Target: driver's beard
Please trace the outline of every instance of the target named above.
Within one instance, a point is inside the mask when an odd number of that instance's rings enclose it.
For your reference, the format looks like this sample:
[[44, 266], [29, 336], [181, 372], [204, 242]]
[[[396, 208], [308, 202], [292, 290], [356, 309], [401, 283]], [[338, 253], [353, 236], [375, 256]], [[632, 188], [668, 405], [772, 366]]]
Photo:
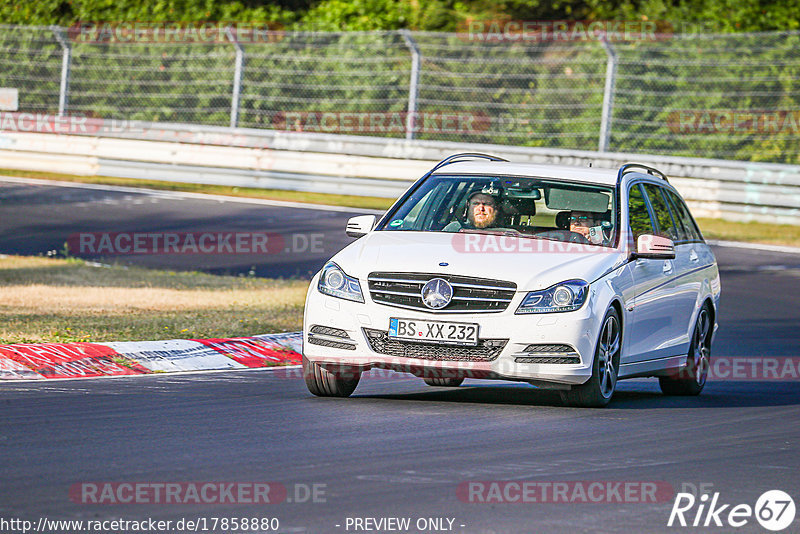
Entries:
[[489, 217], [484, 219], [480, 221], [476, 220], [473, 216], [473, 225], [478, 229], [482, 229], [488, 227], [496, 221], [496, 217]]

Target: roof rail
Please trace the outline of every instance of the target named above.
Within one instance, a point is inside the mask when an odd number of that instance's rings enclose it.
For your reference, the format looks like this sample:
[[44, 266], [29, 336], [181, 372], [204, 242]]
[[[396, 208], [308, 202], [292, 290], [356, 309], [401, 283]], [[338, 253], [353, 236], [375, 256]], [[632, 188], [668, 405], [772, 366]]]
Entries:
[[508, 160], [495, 156], [479, 153], [458, 153], [450, 156], [444, 159], [434, 166], [427, 174], [428, 176], [445, 165], [458, 162], [466, 158], [471, 158], [486, 159], [492, 161], [508, 162]]
[[641, 169], [645, 170], [647, 174], [662, 178], [665, 182], [669, 183], [667, 176], [662, 172], [654, 168], [645, 165], [634, 163], [628, 163], [621, 166], [618, 172], [617, 183], [618, 188], [624, 175], [634, 172], [638, 172], [634, 169]]

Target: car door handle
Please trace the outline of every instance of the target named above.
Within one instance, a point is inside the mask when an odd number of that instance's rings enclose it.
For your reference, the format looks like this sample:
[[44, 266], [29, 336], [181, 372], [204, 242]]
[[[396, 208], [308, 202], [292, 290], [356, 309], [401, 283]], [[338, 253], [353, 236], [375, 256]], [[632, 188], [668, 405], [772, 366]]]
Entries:
[[663, 265], [663, 271], [666, 275], [667, 274], [671, 273], [673, 269], [672, 265], [672, 261], [666, 260]]
[[695, 263], [699, 261], [699, 258], [695, 250], [691, 250], [689, 255], [689, 259], [691, 262], [695, 262]]

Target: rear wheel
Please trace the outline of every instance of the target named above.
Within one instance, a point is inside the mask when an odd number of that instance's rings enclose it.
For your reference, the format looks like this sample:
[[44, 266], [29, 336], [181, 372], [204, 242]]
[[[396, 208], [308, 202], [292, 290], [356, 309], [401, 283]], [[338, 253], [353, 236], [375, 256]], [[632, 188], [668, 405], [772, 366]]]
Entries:
[[610, 402], [616, 387], [621, 346], [621, 327], [619, 317], [616, 309], [610, 308], [604, 317], [593, 361], [592, 376], [585, 384], [575, 386], [570, 390], [560, 392], [562, 401], [571, 406], [588, 407], [604, 407]]
[[464, 379], [463, 377], [453, 378], [431, 377], [425, 377], [424, 382], [428, 385], [432, 386], [447, 387], [458, 387], [462, 383]]
[[679, 395], [690, 396], [697, 395], [703, 390], [707, 377], [710, 365], [711, 345], [711, 314], [707, 303], [699, 312], [693, 333], [686, 365], [675, 376], [659, 377], [659, 384], [663, 393], [667, 395]]
[[303, 362], [303, 371], [306, 384], [310, 392], [316, 396], [327, 397], [349, 397], [357, 386], [360, 379], [360, 375], [357, 371], [343, 370], [336, 372], [332, 372], [317, 364], [309, 361], [304, 355], [302, 362]]

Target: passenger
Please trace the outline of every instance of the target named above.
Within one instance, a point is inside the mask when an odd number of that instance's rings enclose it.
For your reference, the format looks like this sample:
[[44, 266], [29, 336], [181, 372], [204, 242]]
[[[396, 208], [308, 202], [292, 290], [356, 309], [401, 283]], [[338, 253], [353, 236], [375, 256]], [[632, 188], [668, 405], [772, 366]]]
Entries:
[[570, 231], [580, 234], [587, 239], [590, 243], [597, 244], [603, 242], [604, 238], [602, 230], [605, 221], [600, 213], [584, 211], [572, 211], [569, 221], [570, 225]]

